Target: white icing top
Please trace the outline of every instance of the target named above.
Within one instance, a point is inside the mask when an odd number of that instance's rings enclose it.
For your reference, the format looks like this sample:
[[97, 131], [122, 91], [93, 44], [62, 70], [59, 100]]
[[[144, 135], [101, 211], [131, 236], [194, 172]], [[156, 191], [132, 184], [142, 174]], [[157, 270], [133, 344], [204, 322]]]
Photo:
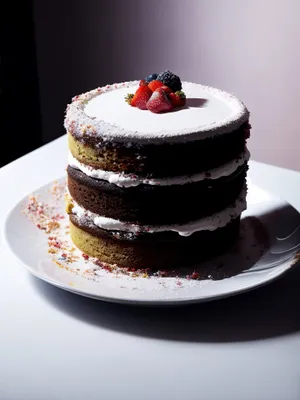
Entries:
[[122, 222], [121, 221], [110, 218], [103, 217], [84, 209], [74, 202], [74, 206], [72, 210], [72, 213], [93, 223], [100, 228], [107, 230], [114, 230], [135, 233], [145, 232], [149, 233], [169, 231], [173, 231], [182, 236], [189, 236], [195, 232], [205, 230], [213, 231], [218, 228], [223, 227], [229, 223], [233, 219], [238, 217], [246, 208], [246, 202], [247, 188], [245, 186], [234, 204], [219, 212], [204, 218], [184, 224], [159, 226], [143, 226], [135, 224]]
[[149, 185], [158, 185], [162, 186], [181, 185], [196, 182], [206, 179], [216, 179], [231, 175], [240, 166], [249, 160], [250, 154], [247, 148], [245, 152], [241, 153], [238, 158], [227, 163], [219, 167], [203, 172], [192, 175], [186, 175], [168, 178], [144, 178], [136, 175], [132, 175], [121, 173], [117, 173], [93, 168], [80, 162], [69, 151], [68, 160], [69, 165], [78, 169], [90, 177], [107, 181], [121, 187], [134, 187], [142, 184]]
[[239, 128], [249, 117], [249, 112], [241, 101], [231, 94], [214, 88], [184, 81], [182, 85], [187, 98], [186, 106], [171, 112], [156, 114], [146, 110], [142, 110], [132, 107], [125, 102], [124, 98], [127, 93], [134, 93], [138, 86], [138, 81], [134, 81], [105, 86], [75, 97], [66, 110], [65, 129], [78, 136], [88, 135], [101, 138], [105, 140], [113, 140], [138, 143], [147, 143], [176, 142], [202, 139], [216, 135], [227, 133]]

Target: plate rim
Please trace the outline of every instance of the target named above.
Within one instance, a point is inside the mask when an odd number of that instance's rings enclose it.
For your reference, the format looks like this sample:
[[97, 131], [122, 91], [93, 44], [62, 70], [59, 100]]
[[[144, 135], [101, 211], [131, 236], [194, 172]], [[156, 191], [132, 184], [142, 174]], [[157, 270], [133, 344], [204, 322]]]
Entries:
[[18, 256], [12, 251], [11, 247], [9, 247], [9, 251], [20, 266], [21, 266], [34, 277], [41, 280], [46, 283], [55, 287], [80, 296], [100, 301], [104, 301], [110, 303], [130, 305], [153, 306], [174, 306], [204, 303], [224, 299], [252, 291], [252, 290], [257, 289], [275, 281], [292, 269], [294, 265], [288, 261], [285, 262], [285, 267], [276, 274], [265, 280], [258, 283], [254, 283], [244, 288], [239, 288], [232, 291], [211, 296], [205, 296], [201, 298], [193, 297], [181, 299], [162, 299], [158, 300], [148, 299], [130, 299], [110, 296], [92, 294], [86, 291], [82, 290], [76, 288], [47, 277], [46, 275], [40, 274], [26, 263], [20, 260]]

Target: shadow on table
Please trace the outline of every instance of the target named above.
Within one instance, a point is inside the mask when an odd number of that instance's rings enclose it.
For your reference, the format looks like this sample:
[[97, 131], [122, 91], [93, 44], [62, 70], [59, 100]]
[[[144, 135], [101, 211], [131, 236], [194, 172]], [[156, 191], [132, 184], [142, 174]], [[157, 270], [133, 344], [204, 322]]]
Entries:
[[192, 342], [226, 342], [247, 341], [270, 338], [294, 333], [300, 330], [300, 292], [299, 288], [300, 280], [300, 267], [295, 267], [280, 279], [266, 286], [244, 294], [225, 299], [202, 304], [167, 308], [137, 307], [107, 303], [82, 297], [59, 289], [35, 278], [32, 278], [34, 285], [41, 295], [44, 298], [60, 311], [82, 321], [102, 328], [145, 337], [169, 340]]

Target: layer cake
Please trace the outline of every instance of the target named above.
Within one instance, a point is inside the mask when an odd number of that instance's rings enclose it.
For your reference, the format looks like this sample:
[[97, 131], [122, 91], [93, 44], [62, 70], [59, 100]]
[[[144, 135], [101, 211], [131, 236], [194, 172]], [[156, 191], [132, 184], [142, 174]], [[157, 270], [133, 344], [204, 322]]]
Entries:
[[[180, 265], [195, 263], [204, 258], [211, 257], [229, 248], [238, 237], [241, 213], [246, 209], [246, 183], [249, 155], [246, 144], [250, 132], [249, 113], [244, 104], [233, 95], [214, 88], [187, 82], [180, 82], [180, 93], [184, 93], [184, 100], [180, 106], [173, 103], [172, 90], [157, 88], [148, 95], [155, 97], [154, 107], [146, 109], [128, 104], [128, 93], [136, 93], [143, 84], [140, 80], [101, 87], [73, 98], [66, 111], [65, 126], [68, 135], [69, 153], [67, 172], [68, 178], [67, 213], [69, 213], [71, 238], [77, 247], [90, 256], [94, 256], [105, 262], [131, 268], [173, 268]], [[159, 99], [171, 104], [167, 110], [157, 111]]]

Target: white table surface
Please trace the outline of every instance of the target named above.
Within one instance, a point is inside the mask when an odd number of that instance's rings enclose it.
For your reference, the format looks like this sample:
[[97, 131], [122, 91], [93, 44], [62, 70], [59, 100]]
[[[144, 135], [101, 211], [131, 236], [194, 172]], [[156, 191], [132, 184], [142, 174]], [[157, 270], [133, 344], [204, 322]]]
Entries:
[[[1, 236], [0, 257], [0, 400], [200, 400], [300, 400], [300, 268], [296, 268], [278, 280], [264, 287], [242, 295], [199, 305], [177, 308], [145, 308], [104, 303], [74, 295], [56, 288], [33, 277], [15, 261]], [[0, 213], [0, 222], [2, 229], [7, 212], [20, 198], [48, 182], [65, 174], [67, 159], [67, 144], [65, 136], [23, 157], [0, 169], [0, 186], [2, 190]], [[258, 163], [251, 161], [250, 177], [258, 184], [283, 197], [300, 211], [300, 173]]]

